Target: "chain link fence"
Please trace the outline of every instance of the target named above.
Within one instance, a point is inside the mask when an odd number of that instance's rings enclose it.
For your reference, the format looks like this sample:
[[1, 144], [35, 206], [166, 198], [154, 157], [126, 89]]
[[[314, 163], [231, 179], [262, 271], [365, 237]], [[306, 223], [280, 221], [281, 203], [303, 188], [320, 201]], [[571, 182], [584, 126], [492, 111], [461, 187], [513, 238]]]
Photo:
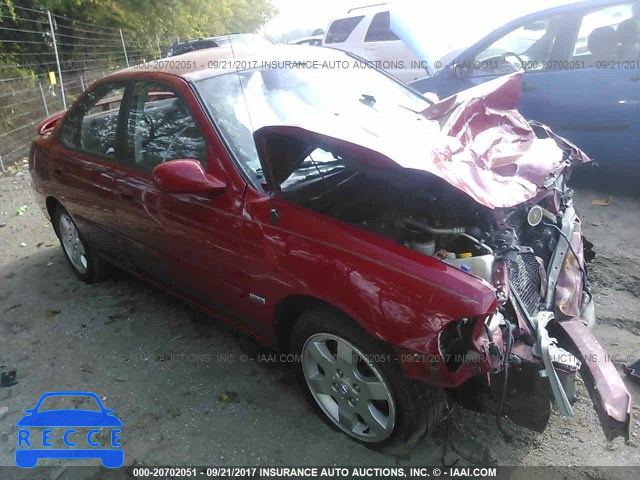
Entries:
[[[0, 174], [27, 154], [36, 126], [46, 117], [67, 108], [93, 82], [109, 73], [162, 55], [161, 38], [155, 37], [156, 50], [150, 51], [148, 45], [144, 47], [136, 45], [127, 39], [135, 37], [120, 29], [102, 27], [89, 23], [71, 19], [48, 11], [15, 6], [12, 12], [0, 10]], [[176, 40], [167, 38], [165, 45]]]

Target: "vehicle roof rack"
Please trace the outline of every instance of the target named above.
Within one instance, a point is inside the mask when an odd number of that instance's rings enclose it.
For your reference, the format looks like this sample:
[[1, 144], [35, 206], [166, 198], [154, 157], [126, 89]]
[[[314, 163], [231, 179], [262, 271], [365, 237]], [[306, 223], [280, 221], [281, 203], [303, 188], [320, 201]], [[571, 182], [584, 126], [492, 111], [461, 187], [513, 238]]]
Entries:
[[357, 10], [364, 9], [381, 6], [387, 5], [390, 3], [388, 2], [385, 2], [381, 3], [366, 5], [350, 8], [347, 13], [349, 14]]

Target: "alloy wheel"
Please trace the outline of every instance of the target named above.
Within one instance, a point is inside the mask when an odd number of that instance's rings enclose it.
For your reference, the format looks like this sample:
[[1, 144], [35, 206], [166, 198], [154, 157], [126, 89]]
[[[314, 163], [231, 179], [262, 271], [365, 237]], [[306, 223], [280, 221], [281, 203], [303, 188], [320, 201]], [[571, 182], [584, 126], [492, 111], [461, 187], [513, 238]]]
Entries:
[[302, 349], [302, 366], [305, 379], [311, 393], [317, 403], [331, 421], [339, 428], [352, 437], [365, 442], [378, 443], [389, 437], [393, 431], [396, 413], [394, 400], [390, 387], [374, 363], [354, 345], [344, 338], [328, 333], [317, 333], [308, 338]]
[[88, 261], [85, 246], [74, 223], [66, 213], [59, 214], [59, 225], [58, 223], [60, 237], [64, 250], [67, 256], [75, 269], [81, 274], [85, 274], [88, 269]]

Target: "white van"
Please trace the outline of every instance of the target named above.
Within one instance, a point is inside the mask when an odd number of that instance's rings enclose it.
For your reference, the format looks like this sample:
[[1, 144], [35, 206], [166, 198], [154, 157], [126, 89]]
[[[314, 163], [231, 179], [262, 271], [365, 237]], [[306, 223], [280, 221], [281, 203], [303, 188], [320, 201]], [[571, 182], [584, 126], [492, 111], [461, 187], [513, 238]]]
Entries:
[[353, 8], [345, 15], [332, 20], [326, 32], [323, 42], [324, 46], [334, 48], [353, 53], [365, 59], [370, 61], [405, 83], [425, 77], [426, 71], [418, 59], [409, 49], [390, 29], [390, 4], [377, 4], [369, 6]]

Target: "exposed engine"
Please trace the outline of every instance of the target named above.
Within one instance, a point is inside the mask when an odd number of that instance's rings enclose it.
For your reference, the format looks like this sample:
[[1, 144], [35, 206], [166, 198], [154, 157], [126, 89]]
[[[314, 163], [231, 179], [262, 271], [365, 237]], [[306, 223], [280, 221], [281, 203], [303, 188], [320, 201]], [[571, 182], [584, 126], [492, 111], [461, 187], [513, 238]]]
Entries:
[[[311, 208], [396, 242], [424, 255], [436, 257], [447, 263], [477, 276], [493, 284], [493, 267], [495, 259], [506, 258], [511, 283], [517, 290], [530, 315], [535, 315], [544, 292], [546, 272], [559, 238], [556, 215], [549, 210], [556, 209], [553, 196], [537, 204], [529, 203], [508, 209], [491, 210], [473, 201], [469, 196], [433, 176], [425, 182], [425, 175], [408, 176], [405, 172], [385, 172], [384, 177], [376, 171], [356, 175], [329, 195], [318, 197], [308, 203]], [[372, 194], [379, 191], [385, 195]]]

